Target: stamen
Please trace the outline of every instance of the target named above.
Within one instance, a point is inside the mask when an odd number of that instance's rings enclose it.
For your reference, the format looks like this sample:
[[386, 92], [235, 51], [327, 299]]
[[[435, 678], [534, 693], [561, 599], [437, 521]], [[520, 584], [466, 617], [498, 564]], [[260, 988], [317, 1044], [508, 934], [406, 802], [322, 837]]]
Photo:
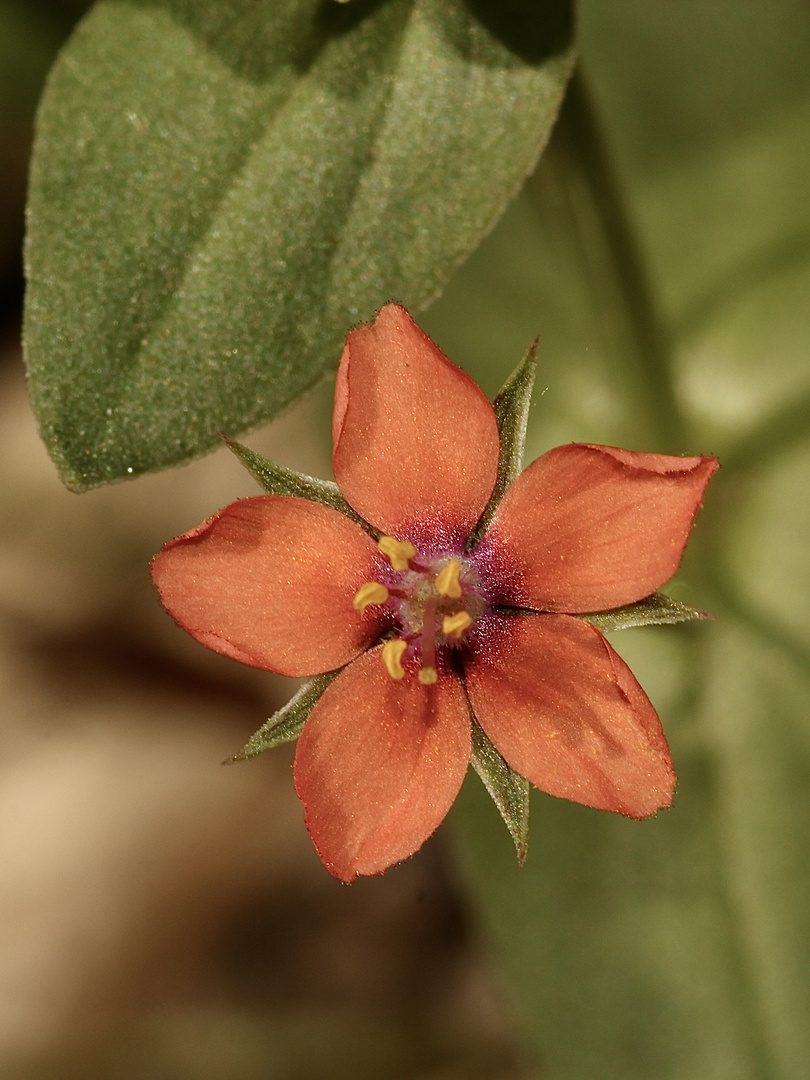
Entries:
[[353, 599], [353, 605], [354, 609], [363, 612], [367, 606], [384, 604], [389, 599], [389, 590], [382, 584], [375, 581], [371, 581], [363, 584], [356, 593]]
[[435, 667], [422, 667], [418, 674], [419, 681], [424, 685], [432, 685], [436, 683], [438, 679], [438, 673]]
[[402, 658], [408, 646], [406, 641], [399, 639], [390, 639], [382, 646], [382, 658], [390, 678], [395, 681], [399, 681], [404, 677], [405, 673], [401, 663]]
[[462, 590], [459, 579], [461, 564], [457, 558], [451, 558], [442, 570], [436, 577], [435, 584], [436, 589], [440, 595], [454, 599], [459, 599], [462, 595]]
[[408, 569], [409, 560], [417, 554], [414, 546], [408, 542], [398, 540], [389, 536], [382, 536], [377, 544], [378, 548], [389, 560], [393, 569], [397, 571], [403, 571]]
[[444, 615], [442, 623], [442, 631], [445, 636], [454, 637], [460, 639], [465, 631], [472, 625], [473, 620], [468, 612], [463, 610], [451, 615]]

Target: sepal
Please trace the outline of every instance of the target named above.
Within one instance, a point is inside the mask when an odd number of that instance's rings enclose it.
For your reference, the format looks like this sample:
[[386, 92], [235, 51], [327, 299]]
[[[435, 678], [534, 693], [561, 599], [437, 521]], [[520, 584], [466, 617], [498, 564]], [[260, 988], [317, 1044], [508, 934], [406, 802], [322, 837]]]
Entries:
[[494, 802], [506, 825], [515, 845], [519, 865], [523, 866], [528, 850], [529, 816], [529, 802], [530, 790], [528, 781], [509, 766], [488, 738], [471, 712], [472, 737], [471, 746], [471, 763]]
[[500, 439], [499, 465], [496, 482], [489, 502], [467, 544], [468, 552], [478, 543], [490, 521], [498, 504], [509, 486], [522, 471], [525, 441], [536, 371], [536, 355], [539, 339], [535, 339], [524, 357], [509, 377], [493, 401]]
[[601, 612], [590, 613], [579, 616], [606, 633], [618, 630], [653, 624], [672, 624], [695, 620], [714, 619], [713, 615], [701, 611], [661, 593], [656, 593], [640, 601], [614, 609]]
[[304, 683], [292, 698], [257, 730], [241, 750], [226, 760], [222, 764], [230, 764], [248, 760], [263, 752], [298, 738], [312, 710], [324, 692], [342, 669], [315, 676]]
[[281, 466], [236, 441], [223, 436], [224, 442], [267, 494], [301, 498], [327, 506], [338, 511], [351, 519], [376, 540], [381, 534], [354, 511], [346, 501], [336, 483], [315, 478]]

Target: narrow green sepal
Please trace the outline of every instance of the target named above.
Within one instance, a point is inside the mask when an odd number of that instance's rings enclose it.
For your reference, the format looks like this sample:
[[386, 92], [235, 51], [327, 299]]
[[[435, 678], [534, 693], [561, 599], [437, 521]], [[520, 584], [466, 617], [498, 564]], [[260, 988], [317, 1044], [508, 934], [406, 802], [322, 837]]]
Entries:
[[653, 624], [673, 624], [688, 621], [715, 618], [710, 614], [693, 608], [662, 593], [656, 593], [640, 601], [611, 610], [587, 614], [580, 616], [605, 633], [618, 630]]
[[515, 845], [519, 865], [523, 866], [528, 850], [529, 814], [529, 782], [510, 767], [494, 746], [471, 713], [472, 735], [471, 763], [494, 802], [506, 825]]
[[224, 436], [224, 442], [267, 494], [302, 498], [325, 505], [340, 512], [354, 521], [376, 540], [381, 534], [357, 514], [346, 501], [335, 483], [311, 477], [283, 467], [262, 456], [239, 443]]
[[509, 377], [493, 401], [500, 437], [500, 452], [497, 478], [491, 498], [467, 545], [467, 550], [471, 550], [481, 538], [506, 490], [522, 471], [525, 441], [536, 371], [536, 355], [539, 339], [535, 339], [523, 359]]
[[540, 338], [536, 338], [521, 361], [506, 381], [493, 402], [499, 429], [501, 445], [498, 476], [495, 492], [501, 495], [523, 470], [523, 459], [528, 420], [536, 374], [536, 356]]
[[297, 739], [313, 708], [327, 688], [340, 672], [342, 669], [315, 676], [300, 687], [296, 694], [259, 729], [251, 737], [242, 749], [226, 760], [222, 764], [230, 764], [248, 760], [267, 750]]

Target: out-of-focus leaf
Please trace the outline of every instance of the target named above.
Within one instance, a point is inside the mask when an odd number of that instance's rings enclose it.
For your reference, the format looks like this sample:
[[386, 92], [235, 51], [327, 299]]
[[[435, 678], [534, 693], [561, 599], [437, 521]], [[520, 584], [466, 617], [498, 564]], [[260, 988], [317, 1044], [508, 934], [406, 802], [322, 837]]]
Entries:
[[26, 337], [32, 397], [45, 440], [66, 484], [78, 490], [186, 460], [215, 445], [218, 430], [232, 435], [274, 415], [314, 383], [337, 358], [347, 328], [394, 296], [415, 309], [425, 304], [496, 220], [535, 161], [553, 123], [571, 66], [571, 0], [518, 0], [505, 7], [494, 0], [360, 0], [346, 6], [314, 0], [102, 0], [81, 25], [54, 69], [40, 110], [30, 192]]
[[[804, 1080], [810, 1053], [810, 651], [807, 612], [810, 602], [810, 306], [810, 202], [808, 12], [789, 1], [740, 7], [728, 3], [660, 5], [592, 0], [581, 7], [584, 64], [592, 73], [649, 276], [676, 404], [674, 453], [718, 453], [724, 466], [710, 486], [680, 573], [666, 588], [678, 601], [713, 612], [716, 621], [627, 631], [610, 639], [630, 664], [661, 715], [680, 781], [673, 807], [647, 822], [632, 822], [533, 793], [532, 851], [519, 871], [498, 819], [476, 785], [466, 785], [456, 813], [464, 876], [479, 890], [481, 923], [491, 937], [543, 1080]], [[493, 358], [505, 366], [539, 332], [538, 381], [547, 391], [533, 409], [527, 444], [535, 453], [561, 442], [581, 439], [650, 450], [654, 435], [632, 382], [639, 360], [615, 331], [605, 297], [623, 302], [581, 174], [566, 177], [562, 152], [552, 144], [531, 184], [544, 192], [540, 201], [527, 192], [459, 273], [424, 322], [449, 353], [494, 382]]]

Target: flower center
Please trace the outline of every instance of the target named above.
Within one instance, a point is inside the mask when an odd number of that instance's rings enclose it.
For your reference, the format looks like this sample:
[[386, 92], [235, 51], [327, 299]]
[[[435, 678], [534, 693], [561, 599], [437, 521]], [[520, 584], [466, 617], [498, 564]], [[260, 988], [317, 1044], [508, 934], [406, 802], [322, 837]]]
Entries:
[[390, 678], [400, 681], [405, 675], [403, 660], [410, 657], [419, 664], [418, 678], [425, 686], [435, 683], [438, 677], [437, 656], [440, 652], [461, 647], [466, 633], [486, 607], [477, 573], [463, 555], [449, 553], [426, 560], [422, 560], [413, 544], [383, 535], [377, 546], [390, 562], [393, 573], [387, 583], [372, 581], [364, 583], [354, 596], [353, 607], [361, 612], [371, 605], [387, 606], [391, 610], [398, 628], [398, 636], [386, 641], [382, 649], [382, 658]]

